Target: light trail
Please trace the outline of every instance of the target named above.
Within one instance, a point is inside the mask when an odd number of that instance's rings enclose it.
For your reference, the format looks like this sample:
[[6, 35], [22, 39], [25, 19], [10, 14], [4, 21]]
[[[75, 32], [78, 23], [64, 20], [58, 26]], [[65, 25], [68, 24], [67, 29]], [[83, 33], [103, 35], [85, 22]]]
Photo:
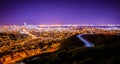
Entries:
[[33, 39], [38, 38], [36, 36], [32, 34], [28, 31], [25, 29], [23, 29], [23, 32], [27, 34], [33, 38]]
[[86, 48], [87, 47], [94, 47], [94, 44], [90, 42], [89, 42], [82, 37], [82, 36], [86, 34], [80, 34], [76, 36], [80, 39], [80, 40], [84, 42]]
[[32, 34], [28, 31], [26, 29], [22, 29], [24, 30], [22, 31], [32, 37], [32, 39], [26, 40], [20, 43], [22, 45], [23, 45], [27, 42], [33, 39], [38, 38], [36, 36]]

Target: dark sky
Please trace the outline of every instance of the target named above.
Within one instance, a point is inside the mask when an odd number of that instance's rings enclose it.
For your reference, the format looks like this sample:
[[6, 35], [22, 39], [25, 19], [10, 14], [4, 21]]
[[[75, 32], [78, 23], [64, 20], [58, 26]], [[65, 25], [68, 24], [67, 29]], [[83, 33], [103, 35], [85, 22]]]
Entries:
[[17, 24], [24, 24], [22, 23], [27, 22], [29, 24], [120, 24], [120, 1], [118, 0], [0, 0], [0, 25]]

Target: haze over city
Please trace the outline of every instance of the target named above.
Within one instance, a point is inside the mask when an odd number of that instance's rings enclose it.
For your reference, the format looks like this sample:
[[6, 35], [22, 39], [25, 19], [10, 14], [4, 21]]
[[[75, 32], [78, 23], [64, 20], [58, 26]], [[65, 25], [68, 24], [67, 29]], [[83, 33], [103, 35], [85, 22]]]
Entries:
[[20, 25], [26, 22], [30, 24], [120, 24], [120, 6], [120, 2], [117, 0], [16, 0], [0, 0], [0, 25], [11, 25], [15, 24], [16, 25]]

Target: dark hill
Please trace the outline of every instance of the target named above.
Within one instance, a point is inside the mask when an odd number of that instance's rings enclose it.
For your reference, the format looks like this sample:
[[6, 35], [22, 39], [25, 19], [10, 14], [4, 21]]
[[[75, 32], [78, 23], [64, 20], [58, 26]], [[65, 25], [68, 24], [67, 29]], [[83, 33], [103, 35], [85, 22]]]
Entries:
[[[92, 39], [92, 35], [91, 37], [92, 40], [96, 39], [98, 38], [94, 38], [94, 37], [98, 36], [97, 37], [99, 36], [99, 40], [103, 39], [103, 40], [100, 45], [95, 43], [96, 45], [96, 46], [92, 48], [81, 47], [79, 46], [83, 46], [75, 42], [78, 42], [78, 40], [80, 44], [82, 42], [80, 41], [74, 36], [67, 39], [63, 41], [62, 41], [61, 45], [60, 50], [56, 51], [52, 53], [45, 53], [37, 56], [35, 56], [40, 58], [33, 60], [32, 59], [36, 57], [28, 58], [21, 61], [25, 62], [27, 64], [118, 64], [120, 63], [119, 58], [120, 60], [120, 51], [119, 53], [120, 45], [120, 40], [117, 38], [119, 38], [116, 34], [115, 36], [103, 35], [105, 36], [101, 35], [103, 36], [99, 35], [93, 35], [94, 36]], [[112, 40], [113, 37], [113, 41], [108, 41], [107, 43], [107, 40]], [[75, 45], [71, 43], [75, 43], [76, 45]], [[66, 44], [69, 43], [71, 44]], [[105, 38], [107, 39], [104, 39]], [[99, 44], [99, 41], [98, 42]]]
[[96, 46], [111, 46], [109, 45], [113, 44], [113, 42], [115, 42], [120, 41], [120, 35], [110, 34], [96, 34], [92, 35], [85, 35], [82, 37], [91, 42]]
[[62, 41], [61, 42], [59, 50], [64, 49], [68, 49], [73, 48], [80, 47], [84, 46], [84, 43], [76, 37], [76, 34], [75, 36], [71, 36], [71, 37]]

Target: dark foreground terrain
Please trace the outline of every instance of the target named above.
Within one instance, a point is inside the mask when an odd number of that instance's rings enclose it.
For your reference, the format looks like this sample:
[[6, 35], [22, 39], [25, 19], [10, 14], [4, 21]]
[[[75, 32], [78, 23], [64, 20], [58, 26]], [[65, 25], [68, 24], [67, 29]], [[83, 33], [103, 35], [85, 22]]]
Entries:
[[119, 35], [115, 35], [109, 34], [111, 35], [101, 34], [98, 34], [94, 35], [86, 35], [82, 37], [89, 41], [93, 43], [96, 46], [94, 47], [84, 47], [84, 46], [83, 42], [79, 40], [76, 36], [73, 36], [67, 39], [62, 41], [58, 51], [47, 53], [46, 53], [31, 57], [24, 59], [20, 61], [17, 62], [24, 62], [26, 64], [120, 64], [120, 37]]

